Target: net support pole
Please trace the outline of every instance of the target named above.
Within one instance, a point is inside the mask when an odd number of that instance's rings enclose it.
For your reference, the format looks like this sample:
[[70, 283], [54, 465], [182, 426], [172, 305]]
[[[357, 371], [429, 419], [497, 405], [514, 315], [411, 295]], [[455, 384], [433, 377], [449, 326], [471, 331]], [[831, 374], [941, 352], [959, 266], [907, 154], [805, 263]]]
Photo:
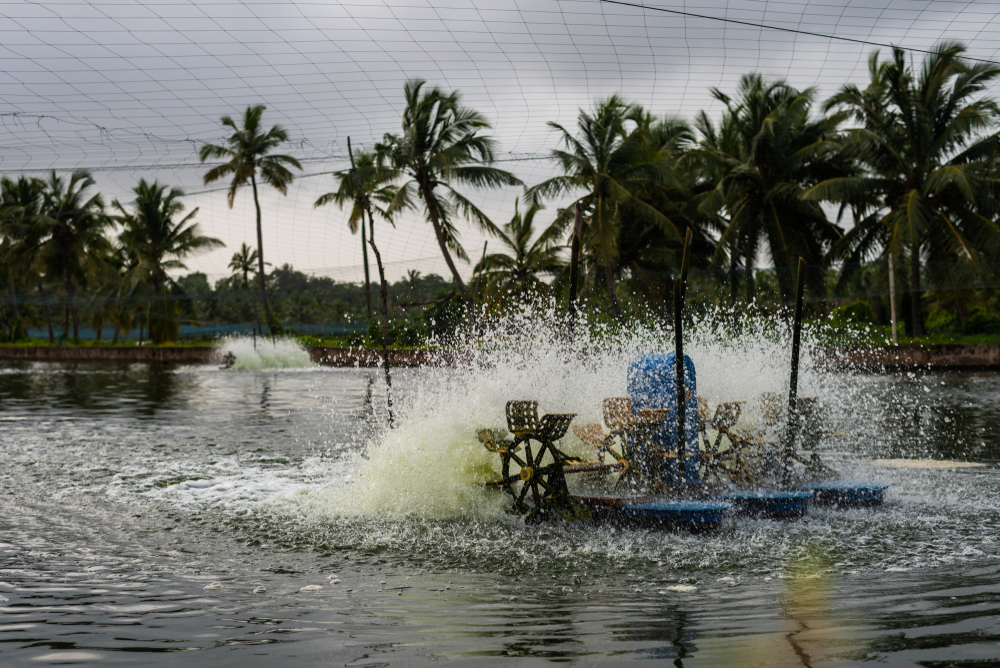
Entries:
[[363, 264], [365, 280], [366, 303], [367, 311], [367, 320], [370, 321], [372, 317], [372, 305], [371, 290], [368, 252], [365, 227], [363, 213], [360, 228], [361, 226], [361, 236], [363, 255]]
[[568, 327], [570, 339], [573, 337], [576, 317], [576, 301], [578, 285], [578, 267], [580, 250], [582, 223], [582, 207], [578, 201], [575, 206], [575, 210], [574, 227], [571, 250], [571, 260], [569, 286], [568, 309]]
[[393, 411], [392, 386], [388, 348], [387, 309], [387, 287], [382, 260], [374, 239], [374, 221], [371, 210], [370, 201], [366, 194], [361, 180], [356, 168], [350, 138], [348, 136], [347, 141], [352, 173], [354, 174], [360, 197], [368, 216], [369, 226], [368, 242], [371, 247], [376, 260], [380, 281], [381, 309], [382, 351], [384, 373], [387, 386], [387, 409], [389, 426], [393, 427]]
[[792, 354], [787, 418], [783, 452], [783, 462], [782, 483], [786, 486], [791, 485], [792, 471], [792, 458], [794, 453], [796, 432], [798, 424], [797, 395], [797, 389], [799, 370], [800, 344], [804, 291], [805, 267], [805, 259], [800, 256], [798, 264], [795, 307], [793, 321]]
[[484, 246], [481, 260], [479, 264], [479, 270], [476, 274], [476, 280], [473, 298], [473, 310], [478, 323], [478, 310], [476, 306], [476, 303], [479, 297], [481, 278], [482, 273], [488, 246], [488, 240], [484, 242]]
[[680, 276], [674, 285], [674, 308], [675, 354], [677, 404], [677, 446], [678, 486], [683, 488], [686, 484], [686, 402], [685, 371], [683, 347], [683, 311], [692, 231], [688, 228], [685, 236], [683, 250]]
[[894, 284], [894, 273], [893, 256], [890, 252], [888, 255], [888, 268], [889, 284], [890, 300], [891, 322], [892, 342], [894, 346], [898, 345], [897, 334], [897, 326], [896, 303]]

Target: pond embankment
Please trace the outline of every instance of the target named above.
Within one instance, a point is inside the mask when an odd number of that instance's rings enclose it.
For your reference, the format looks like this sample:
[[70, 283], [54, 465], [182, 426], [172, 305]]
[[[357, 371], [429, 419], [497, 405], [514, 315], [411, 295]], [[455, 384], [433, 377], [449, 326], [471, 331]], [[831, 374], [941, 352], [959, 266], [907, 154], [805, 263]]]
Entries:
[[[222, 348], [214, 346], [139, 347], [41, 346], [0, 346], [0, 360], [101, 362], [203, 364], [217, 363], [221, 360]], [[311, 360], [315, 363], [327, 366], [344, 367], [374, 367], [380, 364], [382, 357], [381, 351], [356, 348], [346, 348], [317, 346], [308, 348]], [[391, 366], [402, 367], [444, 365], [453, 363], [454, 355], [450, 353], [424, 350], [389, 350], [389, 361]]]
[[818, 363], [826, 367], [859, 369], [870, 371], [883, 371], [911, 369], [963, 370], [1000, 369], [1000, 344], [983, 343], [979, 344], [918, 344], [880, 347], [827, 346], [814, 349], [813, 354]]
[[[1000, 344], [953, 344], [907, 345], [880, 347], [825, 346], [813, 349], [813, 356], [822, 367], [859, 369], [874, 372], [907, 369], [969, 370], [1000, 369]], [[9, 346], [0, 346], [0, 360], [51, 361], [87, 361], [194, 364], [217, 363], [220, 358], [220, 348], [212, 346], [140, 347]], [[378, 350], [318, 346], [308, 348], [311, 360], [316, 364], [338, 367], [374, 367], [380, 365], [382, 352]], [[389, 351], [390, 366], [400, 367], [435, 366], [454, 364], [454, 353], [412, 349]]]

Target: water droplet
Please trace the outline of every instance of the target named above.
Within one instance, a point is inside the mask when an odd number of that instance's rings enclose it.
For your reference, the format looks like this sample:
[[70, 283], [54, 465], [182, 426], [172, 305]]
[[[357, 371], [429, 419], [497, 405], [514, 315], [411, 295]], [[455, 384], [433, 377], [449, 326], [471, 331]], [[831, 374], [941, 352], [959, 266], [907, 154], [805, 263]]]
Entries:
[[205, 590], [221, 590], [223, 587], [222, 583], [218, 582], [214, 582], [202, 588]]
[[257, 586], [253, 591], [254, 594], [262, 594], [267, 592], [267, 588], [263, 586]]

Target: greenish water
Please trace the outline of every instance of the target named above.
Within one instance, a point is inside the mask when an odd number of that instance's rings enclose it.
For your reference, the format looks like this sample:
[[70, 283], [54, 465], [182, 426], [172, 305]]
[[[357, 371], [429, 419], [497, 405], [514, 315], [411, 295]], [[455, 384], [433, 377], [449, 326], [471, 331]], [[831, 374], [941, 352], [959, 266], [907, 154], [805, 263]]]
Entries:
[[[310, 368], [222, 372], [210, 367], [11, 363], [0, 366], [0, 596], [0, 659], [3, 666], [69, 663], [100, 665], [350, 665], [614, 663], [657, 660], [680, 666], [983, 666], [1000, 664], [1000, 508], [997, 504], [1000, 421], [1000, 375], [986, 374], [805, 375], [805, 388], [825, 398], [836, 435], [826, 446], [828, 457], [855, 476], [892, 482], [885, 508], [839, 512], [815, 507], [797, 523], [730, 518], [718, 532], [697, 535], [568, 525], [528, 527], [498, 511], [502, 503], [461, 478], [482, 456], [468, 426], [482, 423], [517, 382], [496, 366], [485, 371], [409, 370], [395, 372], [399, 429], [386, 436], [377, 371]], [[866, 462], [897, 457], [975, 460], [987, 467], [951, 470], [886, 469]], [[520, 387], [524, 395], [570, 404], [589, 391], [583, 382], [558, 382], [559, 392], [533, 380]], [[725, 372], [705, 366], [704, 392], [712, 392]]]

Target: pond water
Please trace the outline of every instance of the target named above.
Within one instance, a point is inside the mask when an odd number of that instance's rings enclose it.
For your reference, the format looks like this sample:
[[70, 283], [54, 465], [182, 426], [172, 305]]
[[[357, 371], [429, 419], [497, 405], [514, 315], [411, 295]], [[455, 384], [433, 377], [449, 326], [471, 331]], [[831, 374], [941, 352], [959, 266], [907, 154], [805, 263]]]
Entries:
[[[502, 513], [503, 499], [468, 483], [489, 462], [471, 427], [502, 421], [502, 400], [514, 391], [543, 400], [543, 408], [600, 412], [594, 397], [621, 391], [587, 382], [605, 374], [600, 362], [546, 385], [531, 364], [481, 370], [400, 370], [395, 373], [397, 428], [388, 432], [379, 370], [313, 368], [238, 370], [140, 365], [7, 363], [0, 366], [0, 657], [3, 666], [60, 664], [393, 666], [565, 662], [597, 665], [654, 659], [680, 666], [980, 666], [1000, 664], [1000, 476], [1000, 375], [984, 373], [863, 374], [807, 373], [803, 386], [826, 401], [832, 436], [824, 446], [827, 458], [852, 476], [892, 483], [884, 508], [841, 511], [813, 508], [796, 523], [734, 518], [712, 533], [627, 530], [574, 524], [529, 526]], [[871, 460], [909, 457], [970, 460], [986, 466], [962, 469], [900, 469], [874, 465]], [[716, 376], [732, 376], [723, 364], [698, 380], [705, 393], [721, 392]]]

